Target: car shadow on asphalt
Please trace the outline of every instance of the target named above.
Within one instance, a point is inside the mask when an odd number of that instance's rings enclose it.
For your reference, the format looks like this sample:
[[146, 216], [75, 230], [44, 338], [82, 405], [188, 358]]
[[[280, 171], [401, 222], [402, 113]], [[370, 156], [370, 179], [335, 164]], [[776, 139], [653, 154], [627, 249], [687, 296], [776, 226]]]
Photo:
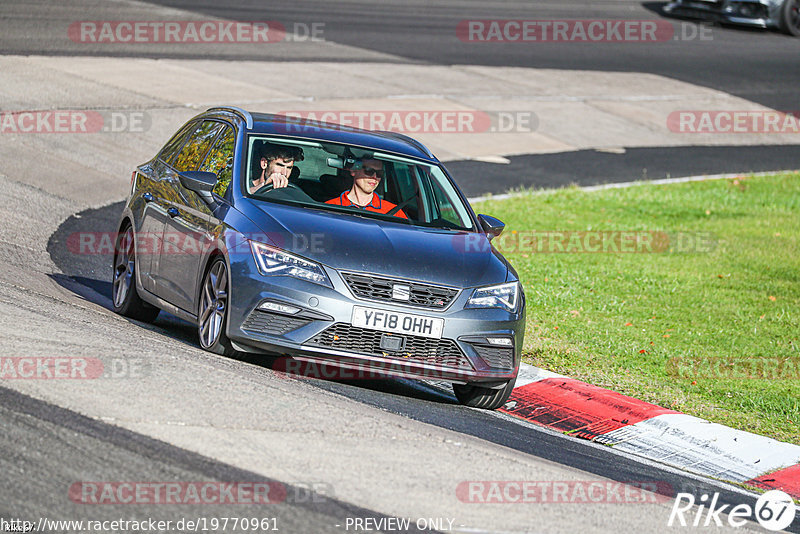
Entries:
[[[112, 286], [111, 281], [113, 253], [117, 227], [124, 203], [118, 202], [96, 209], [88, 209], [69, 217], [61, 224], [48, 241], [47, 252], [61, 272], [48, 275], [55, 283], [85, 300], [100, 306], [113, 312], [111, 298]], [[194, 347], [198, 346], [195, 326], [188, 322], [162, 310], [155, 322], [151, 324], [124, 318], [131, 323], [143, 328], [157, 332]]]
[[280, 377], [294, 380], [307, 381], [310, 385], [357, 399], [362, 398], [371, 392], [447, 404], [459, 404], [454, 395], [447, 393], [418, 380], [406, 379], [381, 375], [373, 371], [359, 371], [339, 368], [321, 363], [301, 361], [288, 356], [238, 352], [235, 358], [240, 361], [270, 369]]
[[[70, 276], [58, 273], [48, 275], [55, 283], [87, 301], [98, 305], [113, 312], [110, 296], [112, 283], [82, 276]], [[192, 324], [162, 310], [153, 323], [147, 323], [120, 316], [120, 318], [142, 328], [165, 335], [190, 346], [198, 347], [196, 327]]]

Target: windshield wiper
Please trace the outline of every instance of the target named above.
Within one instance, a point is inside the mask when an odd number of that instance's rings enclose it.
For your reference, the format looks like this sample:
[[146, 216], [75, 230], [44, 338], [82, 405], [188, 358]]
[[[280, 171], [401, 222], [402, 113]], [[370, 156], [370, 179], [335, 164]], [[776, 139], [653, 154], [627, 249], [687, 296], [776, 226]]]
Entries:
[[414, 226], [422, 228], [429, 229], [445, 230], [455, 232], [460, 232], [469, 231], [469, 229], [442, 225], [442, 226], [422, 224], [414, 224]]

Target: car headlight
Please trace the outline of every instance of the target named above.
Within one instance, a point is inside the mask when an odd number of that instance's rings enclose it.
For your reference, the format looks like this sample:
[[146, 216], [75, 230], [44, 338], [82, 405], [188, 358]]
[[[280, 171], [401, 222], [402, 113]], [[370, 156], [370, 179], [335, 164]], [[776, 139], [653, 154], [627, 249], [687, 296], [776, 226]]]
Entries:
[[510, 312], [516, 311], [520, 291], [518, 282], [512, 282], [498, 285], [475, 289], [472, 295], [469, 299], [465, 307], [468, 308], [500, 308]]
[[272, 276], [288, 276], [312, 282], [329, 287], [333, 287], [326, 273], [319, 264], [262, 243], [250, 241], [251, 250], [259, 270], [263, 275]]

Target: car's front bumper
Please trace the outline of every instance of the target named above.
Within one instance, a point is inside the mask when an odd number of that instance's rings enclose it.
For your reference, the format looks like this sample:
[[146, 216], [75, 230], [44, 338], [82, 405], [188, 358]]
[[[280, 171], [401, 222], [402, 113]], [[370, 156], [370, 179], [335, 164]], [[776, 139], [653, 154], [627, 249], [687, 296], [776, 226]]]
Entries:
[[709, 21], [744, 25], [761, 28], [778, 27], [778, 11], [780, 3], [772, 0], [675, 0], [664, 6], [664, 12], [670, 15], [704, 20]]
[[[488, 387], [500, 386], [516, 376], [519, 367], [524, 331], [524, 298], [520, 292], [521, 303], [516, 314], [499, 309], [464, 309], [472, 290], [462, 290], [447, 308], [441, 311], [387, 302], [357, 299], [337, 271], [325, 268], [334, 287], [330, 288], [285, 276], [273, 277], [260, 275], [251, 259], [231, 263], [231, 282], [229, 298], [228, 336], [240, 350], [291, 356], [298, 360], [322, 362], [350, 371], [350, 375], [341, 372], [341, 378], [381, 375], [434, 379], [458, 383], [481, 383]], [[385, 350], [378, 346], [383, 332], [352, 326], [353, 306], [444, 319], [441, 339], [412, 335], [392, 334], [405, 338], [403, 350]], [[288, 314], [256, 309], [266, 300], [300, 308], [300, 312]], [[486, 337], [507, 337], [512, 343], [511, 347], [490, 345]]]

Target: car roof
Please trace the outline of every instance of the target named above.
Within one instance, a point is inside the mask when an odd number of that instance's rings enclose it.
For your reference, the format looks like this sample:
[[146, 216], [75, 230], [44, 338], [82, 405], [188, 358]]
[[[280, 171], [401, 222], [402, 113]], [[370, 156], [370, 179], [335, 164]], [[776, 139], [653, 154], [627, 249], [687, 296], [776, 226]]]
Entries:
[[237, 107], [226, 106], [210, 108], [207, 112], [233, 113], [245, 120], [248, 133], [265, 134], [318, 141], [328, 141], [362, 147], [421, 159], [438, 163], [438, 159], [420, 142], [408, 136], [394, 132], [382, 132], [366, 130], [330, 123], [281, 115], [262, 113], [251, 113]]

